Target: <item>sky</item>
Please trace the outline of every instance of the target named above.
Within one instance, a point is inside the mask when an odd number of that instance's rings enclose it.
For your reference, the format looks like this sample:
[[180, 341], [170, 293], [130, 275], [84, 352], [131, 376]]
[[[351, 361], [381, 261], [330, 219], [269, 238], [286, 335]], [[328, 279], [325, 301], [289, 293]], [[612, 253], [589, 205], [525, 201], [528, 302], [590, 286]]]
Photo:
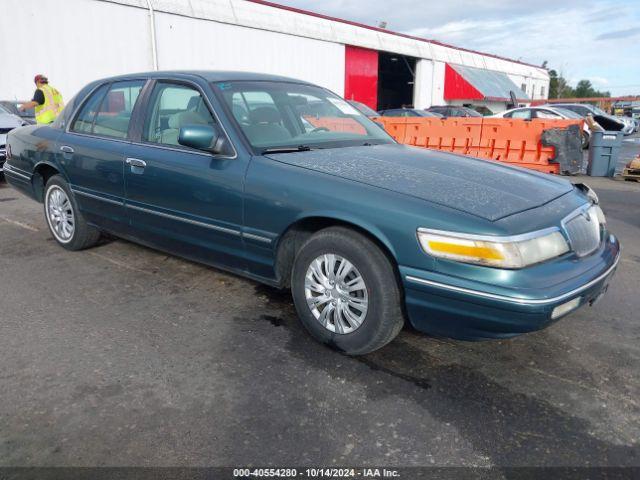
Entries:
[[272, 0], [278, 3], [375, 26], [385, 20], [389, 30], [441, 41], [453, 45], [503, 56], [539, 65], [546, 60], [549, 67], [559, 72], [574, 86], [581, 79], [589, 79], [597, 89], [610, 92], [614, 95], [640, 94], [640, 0], [393, 0]]

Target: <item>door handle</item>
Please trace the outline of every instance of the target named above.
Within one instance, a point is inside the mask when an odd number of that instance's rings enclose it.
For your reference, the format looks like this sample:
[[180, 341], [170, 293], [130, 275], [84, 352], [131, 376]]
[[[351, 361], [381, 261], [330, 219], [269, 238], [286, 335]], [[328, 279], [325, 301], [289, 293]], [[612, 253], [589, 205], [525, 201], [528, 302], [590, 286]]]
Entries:
[[64, 145], [60, 147], [60, 151], [61, 151], [66, 154], [72, 154], [74, 153], [74, 149], [72, 147], [65, 145]]
[[146, 166], [146, 162], [142, 160], [134, 158], [126, 158], [126, 163], [132, 167], [145, 168]]

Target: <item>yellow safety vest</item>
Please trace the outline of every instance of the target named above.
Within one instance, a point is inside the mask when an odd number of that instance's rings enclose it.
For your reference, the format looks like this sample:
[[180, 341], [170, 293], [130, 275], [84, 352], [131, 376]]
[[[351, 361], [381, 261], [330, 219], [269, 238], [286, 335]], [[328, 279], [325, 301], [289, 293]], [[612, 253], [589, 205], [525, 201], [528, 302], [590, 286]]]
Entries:
[[40, 88], [44, 94], [45, 100], [44, 104], [35, 106], [35, 115], [37, 124], [48, 124], [53, 122], [61, 111], [63, 110], [64, 106], [62, 95], [53, 87], [47, 84], [43, 84]]

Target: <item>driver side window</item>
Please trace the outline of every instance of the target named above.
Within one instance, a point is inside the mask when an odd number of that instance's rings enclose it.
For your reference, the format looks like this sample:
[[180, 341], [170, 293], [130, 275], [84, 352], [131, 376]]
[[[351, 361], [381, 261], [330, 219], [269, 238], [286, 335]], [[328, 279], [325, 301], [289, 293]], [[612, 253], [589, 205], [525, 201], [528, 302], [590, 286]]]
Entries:
[[215, 122], [204, 100], [198, 91], [192, 87], [184, 85], [160, 82], [153, 89], [150, 105], [145, 122], [143, 133], [143, 141], [170, 146], [181, 146], [178, 141], [180, 128], [189, 125], [215, 125]]

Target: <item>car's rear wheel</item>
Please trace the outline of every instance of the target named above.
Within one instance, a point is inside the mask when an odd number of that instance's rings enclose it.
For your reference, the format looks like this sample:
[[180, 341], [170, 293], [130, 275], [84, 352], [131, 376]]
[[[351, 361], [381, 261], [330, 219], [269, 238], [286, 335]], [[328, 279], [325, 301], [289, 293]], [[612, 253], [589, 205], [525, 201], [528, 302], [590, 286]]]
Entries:
[[58, 244], [69, 250], [80, 250], [91, 247], [97, 243], [100, 237], [100, 230], [88, 224], [80, 212], [67, 183], [61, 175], [54, 175], [47, 181], [44, 198], [44, 212], [50, 232]]
[[582, 132], [581, 141], [582, 147], [583, 149], [587, 149], [589, 145], [590, 140], [590, 136], [587, 132], [583, 130]]
[[314, 338], [347, 354], [358, 355], [369, 353], [384, 346], [397, 336], [404, 323], [401, 305], [401, 294], [393, 265], [379, 247], [365, 236], [345, 227], [332, 227], [320, 231], [308, 239], [298, 252], [293, 268], [291, 286], [295, 306], [302, 323]]

